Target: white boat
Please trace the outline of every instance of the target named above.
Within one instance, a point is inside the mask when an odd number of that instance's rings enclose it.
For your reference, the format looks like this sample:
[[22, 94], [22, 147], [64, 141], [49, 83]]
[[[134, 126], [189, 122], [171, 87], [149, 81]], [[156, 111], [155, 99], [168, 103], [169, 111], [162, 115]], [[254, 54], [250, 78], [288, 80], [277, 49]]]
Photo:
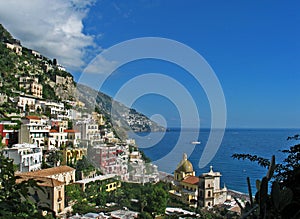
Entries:
[[192, 141], [191, 144], [196, 144], [194, 145], [198, 144], [202, 144], [201, 143], [200, 141]]

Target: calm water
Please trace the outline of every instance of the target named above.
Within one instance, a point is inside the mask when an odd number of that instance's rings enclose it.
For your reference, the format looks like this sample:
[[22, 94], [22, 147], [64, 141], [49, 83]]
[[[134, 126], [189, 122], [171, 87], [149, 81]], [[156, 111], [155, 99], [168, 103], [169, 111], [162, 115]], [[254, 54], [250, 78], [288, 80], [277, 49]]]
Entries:
[[[266, 174], [267, 170], [254, 163], [247, 161], [232, 159], [231, 155], [235, 153], [247, 153], [264, 157], [269, 159], [274, 153], [277, 162], [281, 162], [284, 157], [280, 150], [286, 149], [290, 146], [295, 144], [295, 141], [286, 141], [287, 137], [300, 133], [300, 130], [290, 129], [228, 129], [225, 133], [222, 143], [218, 151], [209, 164], [205, 167], [201, 169], [197, 166], [209, 135], [209, 130], [201, 130], [198, 139], [195, 139], [195, 135], [199, 135], [195, 130], [188, 130], [182, 131], [178, 130], [174, 130], [164, 133], [139, 133], [142, 138], [138, 138], [129, 132], [129, 136], [135, 138], [137, 144], [154, 163], [158, 165], [159, 170], [164, 171], [169, 173], [173, 173], [182, 157], [182, 155], [185, 151], [189, 156], [189, 159], [193, 165], [197, 175], [209, 171], [209, 165], [213, 166], [214, 171], [218, 171], [222, 173], [221, 183], [231, 189], [247, 193], [246, 177], [250, 176], [252, 187], [255, 192], [255, 180], [260, 179]], [[201, 145], [192, 145], [191, 141], [199, 140]], [[171, 152], [177, 142], [177, 149]], [[184, 138], [178, 141], [180, 135]], [[165, 156], [171, 154], [171, 156]]]

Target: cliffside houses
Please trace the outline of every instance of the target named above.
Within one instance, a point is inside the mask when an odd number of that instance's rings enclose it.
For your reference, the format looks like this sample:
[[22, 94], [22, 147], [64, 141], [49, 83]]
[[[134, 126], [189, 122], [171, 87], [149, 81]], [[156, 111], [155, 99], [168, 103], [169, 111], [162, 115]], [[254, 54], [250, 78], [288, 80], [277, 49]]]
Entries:
[[7, 148], [2, 151], [3, 155], [8, 158], [13, 159], [15, 164], [18, 166], [18, 171], [23, 172], [28, 172], [37, 170], [41, 169], [42, 161], [42, 152], [41, 148], [35, 145], [31, 144], [16, 144], [11, 148]]

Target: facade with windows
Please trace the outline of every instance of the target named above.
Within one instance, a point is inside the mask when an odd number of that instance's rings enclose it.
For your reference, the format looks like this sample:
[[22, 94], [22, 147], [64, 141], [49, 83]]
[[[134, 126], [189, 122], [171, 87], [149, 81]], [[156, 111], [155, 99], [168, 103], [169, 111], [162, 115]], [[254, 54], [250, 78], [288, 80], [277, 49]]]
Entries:
[[207, 173], [203, 173], [199, 178], [199, 206], [206, 207], [222, 204], [226, 201], [227, 195], [227, 189], [226, 187], [220, 188], [220, 179], [221, 175], [220, 172], [214, 172], [212, 168], [212, 166], [210, 166], [210, 171]]
[[37, 206], [41, 207], [45, 207], [51, 209], [56, 215], [63, 211], [65, 208], [65, 188], [64, 183], [55, 179], [51, 178], [35, 176], [27, 176], [23, 174], [17, 174], [20, 178], [16, 180], [16, 183], [21, 183], [22, 181], [26, 181], [30, 179], [33, 179], [37, 181], [38, 186], [42, 187], [43, 190], [35, 188], [30, 187], [29, 190], [29, 197], [32, 202], [36, 203]]
[[110, 192], [115, 190], [120, 187], [121, 187], [121, 182], [118, 180], [117, 179], [115, 174], [105, 174], [107, 175], [102, 175], [96, 176], [92, 178], [88, 178], [80, 180], [75, 182], [75, 184], [79, 184], [82, 190], [84, 191], [92, 185], [98, 185], [99, 191], [101, 190], [101, 186], [102, 187], [107, 191], [105, 192]]
[[197, 205], [198, 193], [198, 188], [199, 178], [195, 176], [195, 171], [193, 170], [193, 166], [189, 160], [188, 161], [187, 156], [188, 155], [184, 154], [182, 159], [178, 165], [176, 170], [174, 172], [174, 180], [175, 178], [173, 189], [168, 192], [173, 196], [173, 197], [182, 202], [192, 207], [196, 207]]
[[179, 164], [174, 172], [174, 177], [173, 188], [169, 192], [173, 197], [188, 205], [192, 207], [208, 207], [224, 203], [227, 198], [227, 189], [224, 185], [224, 188], [220, 188], [220, 179], [221, 175], [220, 172], [214, 172], [211, 165], [209, 173], [204, 173], [198, 177], [196, 176], [191, 163], [187, 158], [187, 154], [183, 154], [183, 158]]
[[30, 144], [16, 144], [11, 148], [9, 148], [3, 149], [3, 155], [8, 158], [13, 159], [14, 164], [18, 165], [19, 169], [19, 171], [24, 172], [28, 172], [37, 170], [41, 169], [42, 159], [42, 150], [38, 146]]

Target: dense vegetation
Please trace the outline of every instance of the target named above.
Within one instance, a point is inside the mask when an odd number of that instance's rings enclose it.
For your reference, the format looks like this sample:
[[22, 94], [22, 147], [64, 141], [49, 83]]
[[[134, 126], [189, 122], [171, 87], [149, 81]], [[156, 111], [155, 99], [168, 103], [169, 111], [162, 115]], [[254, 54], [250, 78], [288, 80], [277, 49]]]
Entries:
[[[6, 158], [0, 153], [0, 188], [1, 186], [0, 193], [0, 218], [45, 218], [41, 214], [41, 209], [29, 199], [29, 188], [43, 189], [38, 186], [36, 181], [33, 180], [23, 181], [17, 184], [16, 181], [18, 178], [15, 174], [14, 168], [13, 161]], [[48, 216], [48, 218], [52, 218], [52, 216]]]
[[[267, 175], [260, 180], [257, 180], [257, 192], [255, 196], [255, 200], [252, 200], [252, 194], [249, 177], [248, 180], [247, 178], [250, 198], [250, 202], [243, 210], [244, 218], [288, 218], [286, 219], [295, 218], [300, 218], [300, 144], [296, 144], [288, 149], [281, 151], [286, 157], [281, 164], [276, 164], [274, 155], [271, 160], [254, 155], [246, 154], [234, 154], [232, 158], [243, 159], [247, 159], [253, 162], [255, 162], [264, 167], [269, 167]], [[294, 137], [289, 137], [288, 140], [300, 140], [299, 135], [295, 135]], [[270, 180], [272, 184], [271, 193], [268, 192], [268, 184]]]

